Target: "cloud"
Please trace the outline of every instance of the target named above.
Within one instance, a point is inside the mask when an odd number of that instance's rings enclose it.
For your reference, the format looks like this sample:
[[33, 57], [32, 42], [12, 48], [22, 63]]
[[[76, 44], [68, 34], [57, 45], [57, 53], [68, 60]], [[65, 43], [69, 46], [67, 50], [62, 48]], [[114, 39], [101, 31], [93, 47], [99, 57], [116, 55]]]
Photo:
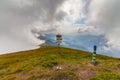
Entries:
[[53, 34], [54, 35], [57, 33], [61, 33], [64, 35], [69, 35], [73, 34], [73, 36], [76, 35], [78, 35], [78, 28], [75, 24], [77, 20], [78, 22], [80, 18], [83, 18], [82, 13], [83, 6], [81, 0], [41, 0], [1, 0], [0, 3], [0, 25], [0, 40], [1, 38], [0, 45], [1, 43], [0, 49], [0, 53], [4, 53], [18, 51], [36, 48], [40, 46], [37, 46], [45, 42], [45, 40], [39, 39], [39, 36], [45, 36], [49, 34]]
[[106, 47], [108, 48], [104, 47], [105, 51], [107, 49], [107, 51], [110, 50], [108, 51], [116, 50], [120, 50], [120, 36], [119, 38], [120, 30], [120, 8], [119, 10], [120, 6], [120, 1], [118, 0], [98, 0], [100, 1], [96, 0], [91, 0], [90, 4], [88, 8], [87, 18], [87, 22], [90, 26], [91, 25], [95, 26], [100, 29], [98, 33], [103, 33], [101, 34], [105, 35], [105, 37], [107, 40], [106, 45], [108, 45], [108, 47]]
[[[61, 6], [64, 1], [62, 0], [16, 0], [1, 0], [0, 3], [0, 36], [0, 53], [4, 53], [17, 51], [30, 49], [37, 48], [39, 44], [45, 43], [44, 42], [44, 40], [37, 39], [37, 37], [32, 33], [33, 31], [33, 27], [40, 27], [41, 30], [39, 31], [42, 31], [42, 29], [46, 28], [47, 32], [48, 31], [52, 30], [52, 27], [55, 27], [50, 25], [55, 24], [56, 19], [58, 21], [62, 20], [65, 15], [65, 13], [59, 10], [60, 4]], [[51, 27], [46, 27], [46, 25], [48, 25]], [[40, 25], [36, 25], [39, 23], [40, 23]]]
[[[34, 33], [37, 33], [41, 35], [42, 33], [42, 36], [44, 32], [44, 36], [46, 34], [51, 34], [62, 33], [64, 35], [69, 35], [74, 34], [74, 35], [78, 34], [78, 28], [76, 28], [76, 25], [74, 25], [76, 22], [77, 21], [81, 18], [82, 8], [83, 8], [82, 1], [80, 0], [73, 0], [75, 1], [71, 0], [65, 0], [63, 4], [57, 8], [56, 13], [55, 15], [54, 13], [53, 20], [48, 20], [53, 22], [48, 23], [40, 22], [41, 21], [36, 22], [32, 25], [34, 25]], [[42, 20], [45, 18], [41, 18]], [[48, 16], [48, 15], [49, 14], [45, 15]]]

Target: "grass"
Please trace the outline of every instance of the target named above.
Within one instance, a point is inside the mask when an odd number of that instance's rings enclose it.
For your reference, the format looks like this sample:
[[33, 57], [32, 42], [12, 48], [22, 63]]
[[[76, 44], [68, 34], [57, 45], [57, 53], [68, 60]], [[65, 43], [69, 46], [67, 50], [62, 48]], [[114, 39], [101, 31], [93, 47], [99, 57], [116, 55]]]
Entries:
[[91, 60], [92, 54], [84, 51], [72, 49], [66, 48], [61, 48], [61, 57], [60, 61], [61, 61], [62, 70], [56, 71], [57, 61], [57, 47], [48, 46], [44, 46], [38, 49], [28, 51], [24, 51], [15, 53], [7, 54], [0, 55], [0, 80], [120, 80], [120, 59], [118, 58], [114, 58], [106, 56], [98, 55], [97, 56], [97, 65], [93, 66], [91, 63]]

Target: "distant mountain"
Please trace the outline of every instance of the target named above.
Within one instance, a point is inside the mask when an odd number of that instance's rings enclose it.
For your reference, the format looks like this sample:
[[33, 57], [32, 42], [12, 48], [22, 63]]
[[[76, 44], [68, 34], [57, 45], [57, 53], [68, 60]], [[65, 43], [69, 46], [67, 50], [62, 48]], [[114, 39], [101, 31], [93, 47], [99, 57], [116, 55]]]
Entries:
[[[96, 44], [98, 48], [97, 49], [97, 53], [99, 53], [105, 55], [114, 57], [118, 57], [119, 59], [120, 55], [118, 50], [113, 50], [107, 51], [103, 48], [105, 47], [107, 48], [111, 47], [106, 44], [107, 42], [106, 38], [104, 37], [106, 36], [100, 35], [101, 36], [89, 35], [82, 35], [78, 36], [80, 35], [76, 36], [66, 36], [64, 35], [62, 36], [63, 38], [61, 46], [75, 49], [82, 50], [90, 52], [92, 52], [94, 44], [95, 46]], [[56, 36], [54, 35], [52, 35], [48, 34], [50, 35], [41, 36], [38, 38], [46, 41], [46, 42], [41, 45], [48, 46], [57, 46], [56, 41]], [[113, 52], [116, 51], [116, 53]]]
[[56, 46], [56, 43], [50, 40], [46, 40], [45, 43], [41, 44], [43, 45], [46, 46]]
[[[69, 37], [65, 37], [63, 36], [63, 40], [62, 40], [62, 43], [61, 46], [63, 46], [63, 47], [74, 48], [74, 49], [87, 50], [87, 48], [83, 47], [83, 46], [72, 42], [76, 42], [76, 41], [73, 41], [77, 39], [73, 39], [73, 40], [69, 39]], [[53, 35], [40, 36], [39, 39], [41, 39], [41, 40], [45, 40], [45, 43], [41, 44], [41, 46], [44, 45], [44, 46], [57, 46], [57, 44], [56, 44], [56, 39], [55, 39], [56, 37], [53, 37]], [[77, 42], [78, 42], [78, 41]]]
[[44, 40], [45, 40], [45, 43], [41, 44], [41, 46], [56, 46], [56, 41], [49, 36], [51, 35], [47, 36], [40, 36], [39, 39]]

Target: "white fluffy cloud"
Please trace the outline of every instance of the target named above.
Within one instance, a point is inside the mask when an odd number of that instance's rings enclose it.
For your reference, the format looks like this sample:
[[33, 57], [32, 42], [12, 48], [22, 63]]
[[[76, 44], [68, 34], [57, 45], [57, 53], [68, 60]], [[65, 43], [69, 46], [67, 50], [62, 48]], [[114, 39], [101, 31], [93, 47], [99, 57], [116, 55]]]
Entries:
[[0, 40], [0, 53], [3, 53], [16, 51], [29, 49], [36, 48], [41, 44], [45, 42], [44, 40], [41, 40], [37, 38], [39, 36], [49, 34], [55, 34], [60, 32], [61, 33], [65, 35], [77, 34], [78, 32], [78, 28], [74, 28], [74, 23], [80, 19], [81, 18], [82, 8], [83, 8], [82, 1], [80, 0], [40, 0], [1, 0], [0, 3], [0, 37], [1, 35]]
[[[32, 32], [33, 27], [40, 27], [41, 30], [45, 28], [47, 28], [47, 31], [51, 30], [53, 26], [50, 25], [53, 24], [54, 24], [56, 19], [59, 21], [65, 16], [64, 12], [60, 11], [56, 12], [59, 7], [65, 1], [61, 0], [1, 0], [0, 3], [0, 53], [6, 53], [16, 51], [30, 49], [37, 48], [39, 44], [41, 44], [45, 42], [42, 40], [37, 39]], [[48, 29], [46, 26], [46, 24], [50, 26]], [[42, 25], [37, 25], [36, 23], [40, 23]]]
[[120, 36], [119, 38], [120, 32], [120, 9], [119, 10], [120, 6], [120, 0], [98, 0], [100, 1], [96, 0], [91, 0], [90, 4], [88, 8], [88, 20], [87, 22], [92, 25], [97, 27], [101, 30], [97, 33], [103, 33], [108, 41], [106, 44], [110, 46], [108, 47], [112, 49], [108, 49], [111, 50], [114, 48], [114, 49], [118, 49], [119, 51], [120, 47]]
[[[71, 0], [65, 0], [63, 4], [62, 5], [58, 7], [56, 11], [57, 15], [52, 16], [54, 17], [54, 20], [52, 22], [48, 23], [44, 23], [39, 21], [34, 23], [34, 33], [36, 30], [36, 33], [40, 34], [44, 34], [42, 33], [47, 34], [54, 33], [54, 34], [58, 33], [62, 33], [64, 35], [70, 35], [72, 34], [77, 35], [78, 33], [78, 29], [76, 25], [75, 26], [76, 20], [77, 22], [80, 18], [84, 17], [82, 16], [81, 15], [83, 11], [83, 7], [84, 7], [82, 3], [82, 0], [73, 0], [75, 1]], [[41, 18], [42, 20], [45, 18]]]

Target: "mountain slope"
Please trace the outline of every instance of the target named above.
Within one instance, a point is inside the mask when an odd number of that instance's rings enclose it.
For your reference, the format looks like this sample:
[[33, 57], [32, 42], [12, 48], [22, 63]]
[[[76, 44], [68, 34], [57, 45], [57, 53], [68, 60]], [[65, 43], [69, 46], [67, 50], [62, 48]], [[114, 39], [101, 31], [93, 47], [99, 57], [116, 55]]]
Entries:
[[91, 60], [92, 54], [87, 52], [66, 48], [61, 48], [61, 57], [60, 61], [61, 61], [62, 70], [56, 71], [57, 61], [57, 47], [44, 46], [38, 49], [28, 51], [24, 51], [15, 53], [0, 55], [0, 80], [120, 80], [120, 60], [119, 58], [115, 58], [99, 55], [97, 55], [97, 65], [93, 66], [91, 63]]

